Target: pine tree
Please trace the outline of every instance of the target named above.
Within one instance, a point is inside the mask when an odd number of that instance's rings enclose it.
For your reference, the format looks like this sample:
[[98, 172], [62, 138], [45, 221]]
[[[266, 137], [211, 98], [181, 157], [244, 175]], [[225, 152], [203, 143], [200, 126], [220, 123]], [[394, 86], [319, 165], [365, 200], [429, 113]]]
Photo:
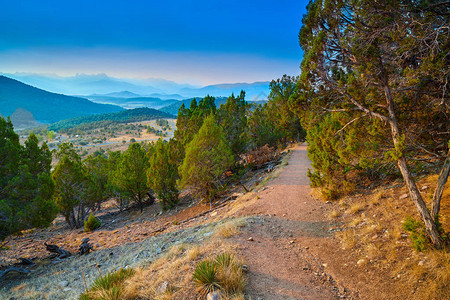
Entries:
[[194, 193], [205, 201], [211, 201], [219, 190], [220, 184], [220, 178], [224, 172], [233, 164], [233, 155], [225, 137], [223, 130], [216, 122], [215, 116], [211, 113], [204, 121], [200, 129], [191, 142], [187, 145], [185, 158], [179, 170], [181, 177], [180, 187], [190, 187]]

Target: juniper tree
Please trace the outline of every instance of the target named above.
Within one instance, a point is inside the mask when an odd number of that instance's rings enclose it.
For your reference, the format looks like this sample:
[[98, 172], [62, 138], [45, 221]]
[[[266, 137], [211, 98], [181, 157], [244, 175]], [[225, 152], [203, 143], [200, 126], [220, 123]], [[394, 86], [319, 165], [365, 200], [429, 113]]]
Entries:
[[[408, 158], [414, 156], [424, 159], [430, 157], [435, 160], [448, 160], [448, 99], [447, 87], [448, 79], [448, 8], [446, 2], [436, 1], [378, 1], [360, 0], [318, 1], [309, 2], [307, 15], [303, 19], [303, 25], [299, 35], [300, 43], [304, 51], [301, 76], [298, 85], [299, 94], [291, 104], [299, 111], [313, 112], [317, 114], [332, 113], [345, 113], [346, 122], [338, 131], [359, 130], [364, 137], [369, 127], [383, 127], [384, 143], [392, 149], [384, 154], [388, 158], [395, 162], [407, 186], [410, 196], [423, 220], [430, 237], [435, 246], [442, 247], [442, 242], [434, 218], [429, 212], [417, 188], [408, 163]], [[449, 172], [439, 183], [444, 185]]]
[[179, 177], [178, 172], [177, 156], [175, 152], [176, 150], [176, 145], [174, 139], [167, 143], [166, 143], [160, 138], [155, 145], [153, 153], [150, 158], [150, 165], [147, 173], [149, 186], [155, 191], [160, 201], [161, 206], [163, 210], [172, 209], [178, 202], [178, 198], [179, 192], [177, 186], [177, 181]]
[[205, 120], [200, 129], [189, 144], [186, 147], [186, 154], [182, 164], [179, 170], [181, 176], [180, 187], [190, 187], [194, 194], [198, 196], [205, 201], [211, 201], [214, 197], [220, 188], [220, 179], [222, 175], [233, 163], [233, 155], [227, 142], [222, 128], [216, 123], [216, 119], [212, 113]]

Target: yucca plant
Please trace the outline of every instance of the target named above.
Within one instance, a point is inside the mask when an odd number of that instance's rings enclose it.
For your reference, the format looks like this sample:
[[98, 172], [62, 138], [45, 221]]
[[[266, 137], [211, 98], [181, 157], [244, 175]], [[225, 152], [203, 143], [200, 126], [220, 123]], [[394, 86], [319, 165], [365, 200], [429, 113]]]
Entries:
[[217, 289], [220, 289], [220, 285], [217, 278], [216, 274], [217, 270], [217, 262], [209, 260], [204, 260], [197, 265], [194, 271], [193, 278], [194, 282], [198, 285], [198, 290], [200, 294], [205, 295]]

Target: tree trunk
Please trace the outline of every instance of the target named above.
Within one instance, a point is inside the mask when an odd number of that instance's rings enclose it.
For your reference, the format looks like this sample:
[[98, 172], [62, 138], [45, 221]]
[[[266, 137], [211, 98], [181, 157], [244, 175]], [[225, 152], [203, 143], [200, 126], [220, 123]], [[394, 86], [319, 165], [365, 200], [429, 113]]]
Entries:
[[407, 186], [411, 199], [414, 203], [425, 225], [427, 232], [436, 248], [443, 248], [443, 243], [436, 225], [428, 210], [424, 201], [417, 187], [414, 179], [407, 165], [406, 159], [404, 155], [404, 152], [397, 120], [394, 109], [392, 96], [386, 76], [383, 80], [384, 88], [389, 116], [389, 124], [391, 128], [391, 133], [394, 146], [397, 152], [397, 165]]
[[436, 188], [433, 197], [432, 210], [432, 216], [435, 217], [439, 214], [440, 208], [440, 203], [444, 188], [449, 176], [450, 170], [450, 151], [445, 161], [439, 177], [438, 180]]

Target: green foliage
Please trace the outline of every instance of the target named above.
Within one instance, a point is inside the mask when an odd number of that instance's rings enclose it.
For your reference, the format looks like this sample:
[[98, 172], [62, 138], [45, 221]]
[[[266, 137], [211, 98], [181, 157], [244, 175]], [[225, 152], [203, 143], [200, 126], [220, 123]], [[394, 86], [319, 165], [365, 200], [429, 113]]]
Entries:
[[[444, 157], [449, 149], [445, 142], [450, 138], [447, 129], [448, 113], [442, 97], [446, 90], [448, 71], [442, 71], [448, 42], [437, 32], [449, 31], [441, 26], [445, 23], [445, 4], [436, 4], [425, 9], [416, 1], [386, 1], [382, 2], [341, 0], [343, 1], [310, 1], [299, 36], [300, 44], [304, 51], [301, 75], [298, 79], [296, 89], [289, 101], [290, 107], [297, 112], [308, 134], [308, 151], [314, 167], [311, 177], [314, 185], [324, 187], [325, 193], [336, 196], [345, 191], [342, 186], [356, 183], [361, 176], [378, 177], [395, 174], [394, 169], [397, 159], [413, 157], [425, 163], [430, 155]], [[391, 127], [398, 123], [399, 133], [395, 133], [395, 139]], [[424, 40], [434, 44], [434, 49], [425, 46]]]
[[204, 200], [212, 200], [218, 191], [220, 186], [219, 180], [222, 175], [233, 163], [233, 156], [230, 148], [225, 139], [224, 133], [221, 127], [216, 124], [216, 119], [212, 113], [204, 121], [199, 131], [192, 140], [186, 147], [186, 154], [182, 164], [179, 170], [181, 177], [180, 187], [189, 187], [193, 190], [194, 194], [200, 197]]
[[80, 300], [99, 300], [103, 299], [114, 300], [118, 300], [122, 299], [125, 281], [136, 273], [134, 270], [130, 268], [124, 269], [122, 268], [117, 271], [109, 273], [103, 276], [101, 276], [95, 279], [88, 291], [80, 295]]
[[173, 139], [169, 143], [165, 143], [162, 139], [159, 139], [156, 144], [152, 152], [153, 152], [150, 158], [150, 166], [147, 173], [149, 186], [155, 191], [159, 198], [162, 209], [165, 210], [173, 208], [178, 202], [178, 198], [179, 192], [177, 188], [177, 181], [179, 177], [178, 172], [178, 166], [176, 156], [176, 143]]
[[426, 237], [426, 233], [424, 225], [420, 222], [416, 220], [409, 216], [407, 216], [404, 221], [403, 225], [403, 229], [411, 234], [410, 235], [410, 236], [413, 243], [413, 248], [417, 251], [421, 252], [421, 251], [425, 250], [429, 243]]
[[[66, 221], [71, 228], [79, 228], [83, 226], [84, 217], [84, 206], [86, 203], [86, 196], [88, 188], [88, 183], [86, 175], [80, 156], [79, 156], [71, 143], [63, 143], [58, 148], [58, 150], [55, 155], [59, 160], [52, 173], [52, 177], [55, 183], [55, 189], [54, 200], [60, 211], [66, 219]], [[74, 210], [78, 205], [80, 209]]]
[[113, 173], [112, 178], [112, 183], [116, 191], [118, 191], [122, 196], [134, 201], [139, 205], [141, 212], [142, 212], [145, 203], [145, 199], [150, 188], [148, 183], [146, 174], [149, 167], [149, 160], [145, 151], [141, 144], [137, 143], [133, 143], [129, 147], [120, 157], [118, 160], [118, 164]]
[[197, 103], [195, 98], [191, 101], [190, 108], [185, 108], [184, 103], [180, 108], [178, 112], [177, 121], [177, 129], [174, 134], [175, 139], [184, 147], [192, 140], [194, 136], [199, 130], [203, 123], [203, 121], [208, 115], [216, 113], [215, 98], [208, 95]]
[[87, 232], [93, 231], [101, 226], [101, 221], [97, 218], [91, 212], [88, 218], [84, 223], [84, 231]]
[[54, 185], [50, 175], [51, 161], [51, 153], [46, 144], [44, 142], [40, 148], [38, 140], [34, 134], [30, 134], [23, 147], [20, 145], [18, 136], [14, 131], [13, 126], [11, 122], [0, 117], [0, 229], [0, 241], [9, 235], [28, 228], [37, 227], [46, 227], [53, 221], [57, 213], [57, 209], [52, 200], [52, 196], [54, 191]]
[[86, 177], [86, 193], [87, 203], [93, 210], [101, 205], [101, 203], [108, 199], [110, 195], [110, 192], [108, 188], [109, 173], [108, 164], [108, 159], [104, 156], [103, 156], [101, 151], [97, 150], [94, 154], [90, 155], [83, 161], [83, 165]]
[[248, 146], [247, 135], [247, 113], [249, 106], [245, 99], [245, 92], [243, 90], [238, 98], [233, 95], [228, 98], [226, 103], [221, 105], [217, 113], [217, 118], [218, 122], [222, 127], [224, 131], [226, 140], [227, 140], [234, 155], [242, 154]]
[[193, 280], [198, 286], [199, 292], [204, 295], [207, 295], [208, 293], [221, 288], [216, 275], [217, 263], [214, 261], [208, 260], [204, 260], [198, 264], [195, 268], [193, 275]]

